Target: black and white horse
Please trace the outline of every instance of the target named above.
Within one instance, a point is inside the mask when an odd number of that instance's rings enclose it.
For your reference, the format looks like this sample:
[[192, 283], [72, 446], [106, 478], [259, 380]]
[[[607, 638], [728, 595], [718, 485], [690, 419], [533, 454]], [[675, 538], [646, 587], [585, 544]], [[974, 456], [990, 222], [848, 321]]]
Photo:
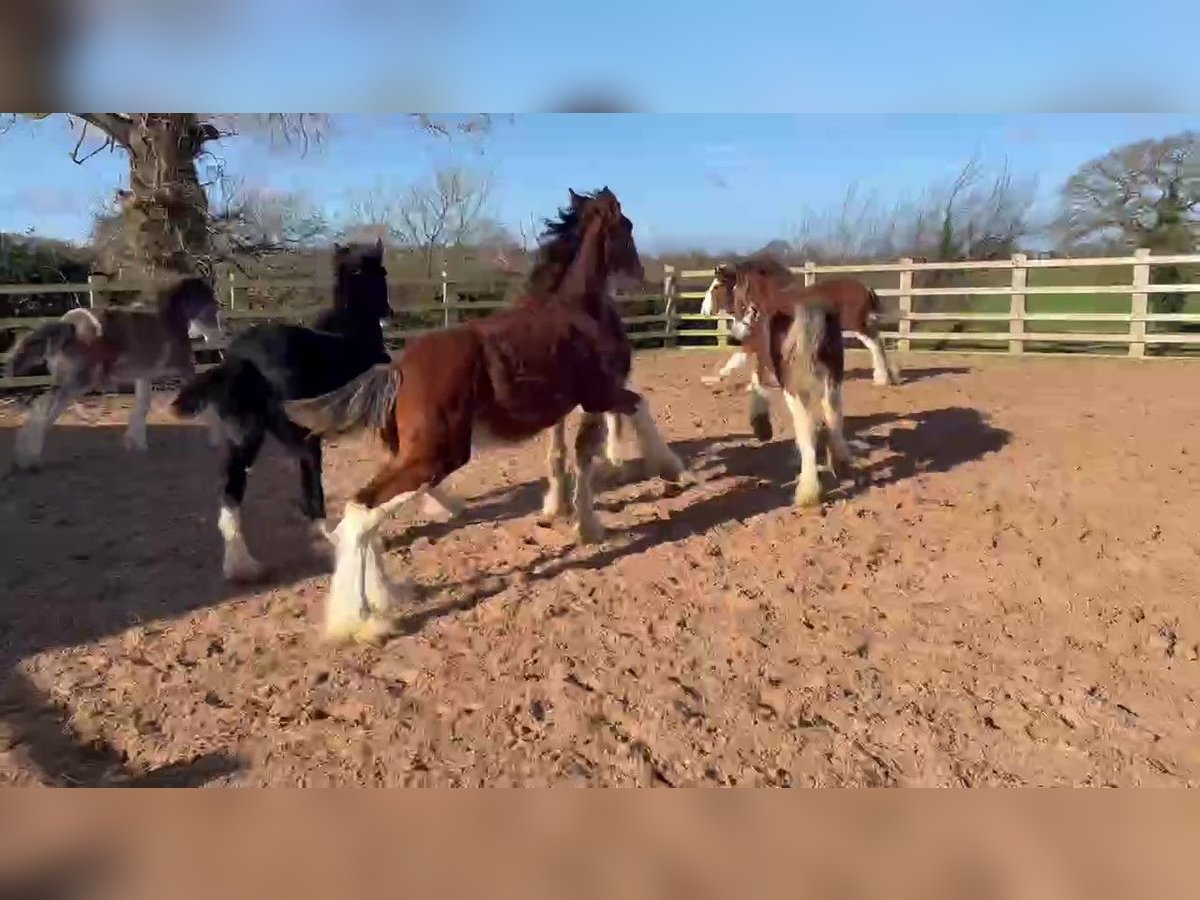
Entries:
[[[382, 241], [366, 246], [334, 246], [334, 307], [321, 314], [312, 328], [285, 324], [261, 324], [245, 330], [232, 341], [221, 364], [197, 376], [182, 389], [172, 405], [176, 415], [192, 418], [210, 408], [218, 417], [226, 446], [225, 482], [218, 523], [224, 543], [223, 574], [232, 581], [252, 581], [263, 574], [263, 566], [250, 554], [242, 532], [241, 511], [248, 473], [269, 433], [299, 460], [303, 510], [318, 535], [327, 536], [320, 438], [288, 419], [283, 410], [283, 402], [322, 395], [341, 387], [375, 365], [391, 361], [383, 337], [383, 321], [391, 316]], [[459, 506], [441, 493], [431, 498], [426, 508], [443, 515], [454, 515]]]

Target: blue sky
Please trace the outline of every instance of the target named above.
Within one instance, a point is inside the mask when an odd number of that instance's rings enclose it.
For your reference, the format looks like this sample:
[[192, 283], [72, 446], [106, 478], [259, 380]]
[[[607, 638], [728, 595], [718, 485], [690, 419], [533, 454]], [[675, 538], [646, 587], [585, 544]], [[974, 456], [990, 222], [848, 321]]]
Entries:
[[[399, 116], [359, 115], [340, 117], [325, 147], [304, 157], [245, 138], [231, 139], [218, 148], [229, 170], [255, 189], [305, 192], [316, 203], [336, 212], [357, 192], [400, 189], [444, 164], [464, 164], [489, 173], [495, 185], [491, 212], [508, 225], [551, 214], [565, 199], [568, 186], [584, 191], [607, 184], [616, 191], [636, 225], [640, 242], [648, 250], [697, 246], [745, 251], [784, 235], [807, 213], [835, 208], [852, 185], [887, 202], [913, 196], [932, 183], [949, 180], [974, 153], [989, 167], [1007, 162], [1014, 175], [1038, 177], [1043, 203], [1051, 203], [1058, 187], [1079, 164], [1122, 143], [1200, 127], [1200, 115], [792, 115], [649, 114], [614, 116], [529, 115], [501, 122], [484, 142], [430, 138]], [[39, 123], [22, 123], [0, 140], [0, 231], [34, 231], [75, 240], [86, 236], [92, 211], [124, 181], [122, 157], [105, 152], [79, 167], [69, 160], [70, 134], [62, 116]]]
[[[620, 0], [587, 3], [557, 0], [207, 0], [203, 3], [127, 0], [85, 5], [92, 12], [71, 73], [78, 108], [326, 109], [339, 111], [406, 108], [534, 111], [577, 85], [607, 84], [647, 105], [649, 111], [734, 112], [1028, 111], [1056, 105], [1129, 108], [1129, 94], [1178, 106], [1197, 100], [1191, 56], [1173, 37], [1195, 33], [1198, 14], [1189, 0], [1090, 0], [1085, 4], [1047, 0], [1007, 0], [1001, 5], [944, 0], [807, 3], [799, 0]], [[191, 40], [154, 41], [157, 30], [180, 29]]]

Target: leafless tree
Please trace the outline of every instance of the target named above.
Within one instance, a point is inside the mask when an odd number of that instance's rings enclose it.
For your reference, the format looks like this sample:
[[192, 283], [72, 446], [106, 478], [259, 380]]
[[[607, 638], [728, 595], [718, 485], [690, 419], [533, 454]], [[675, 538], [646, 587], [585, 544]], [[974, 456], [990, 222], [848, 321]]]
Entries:
[[836, 210], [807, 214], [793, 233], [792, 256], [828, 263], [889, 259], [907, 256], [943, 261], [995, 258], [1013, 253], [1021, 241], [1038, 231], [1032, 215], [1037, 183], [1032, 179], [1014, 179], [1006, 166], [988, 176], [975, 158], [963, 165], [951, 182], [932, 186], [914, 200], [887, 205], [875, 194], [864, 193], [857, 185], [851, 187]]
[[[210, 147], [237, 134], [280, 142], [303, 152], [324, 138], [332, 121], [326, 115], [298, 113], [230, 114], [168, 113], [67, 113], [77, 136], [70, 157], [78, 164], [105, 150], [126, 153], [130, 165], [128, 191], [119, 204], [126, 258], [150, 276], [162, 273], [211, 275], [219, 248], [214, 245], [207, 189], [221, 177], [221, 165], [209, 166], [210, 178], [202, 178], [203, 160], [216, 158]], [[424, 114], [409, 114], [417, 127], [445, 136], [455, 132], [478, 134], [491, 127], [488, 116], [435, 117]], [[40, 120], [54, 114], [41, 113], [30, 116]]]
[[382, 187], [355, 198], [351, 205], [351, 216], [355, 225], [384, 229], [393, 239], [419, 251], [426, 277], [433, 277], [439, 262], [444, 263], [448, 248], [457, 248], [472, 242], [483, 225], [491, 221], [487, 211], [490, 194], [490, 182], [487, 176], [458, 167], [439, 169], [429, 181], [414, 185], [396, 194]]

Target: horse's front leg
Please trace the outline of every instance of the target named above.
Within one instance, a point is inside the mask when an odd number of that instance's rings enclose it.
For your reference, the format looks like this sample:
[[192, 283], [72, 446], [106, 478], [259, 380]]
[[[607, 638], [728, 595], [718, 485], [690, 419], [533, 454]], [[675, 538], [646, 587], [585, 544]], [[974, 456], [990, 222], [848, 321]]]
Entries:
[[32, 469], [39, 464], [44, 448], [46, 433], [58, 418], [80, 394], [64, 386], [58, 386], [38, 397], [31, 406], [24, 423], [18, 432], [15, 445], [14, 464], [19, 469]]
[[129, 424], [124, 437], [124, 444], [127, 449], [141, 451], [145, 451], [147, 447], [146, 420], [150, 409], [152, 398], [152, 383], [149, 378], [140, 378], [135, 381], [135, 401]]
[[569, 490], [569, 474], [567, 470], [565, 432], [565, 418], [550, 428], [550, 438], [547, 451], [548, 483], [539, 522], [544, 525], [549, 525], [552, 521], [569, 513], [571, 508], [571, 502]]
[[712, 387], [720, 383], [734, 372], [744, 367], [749, 361], [749, 354], [744, 351], [737, 351], [728, 360], [715, 376], [701, 376], [701, 382]]
[[773, 436], [773, 429], [770, 416], [769, 396], [766, 388], [762, 383], [757, 370], [751, 375], [751, 381], [748, 391], [750, 395], [750, 423], [753, 434], [760, 441], [765, 442], [771, 440]]

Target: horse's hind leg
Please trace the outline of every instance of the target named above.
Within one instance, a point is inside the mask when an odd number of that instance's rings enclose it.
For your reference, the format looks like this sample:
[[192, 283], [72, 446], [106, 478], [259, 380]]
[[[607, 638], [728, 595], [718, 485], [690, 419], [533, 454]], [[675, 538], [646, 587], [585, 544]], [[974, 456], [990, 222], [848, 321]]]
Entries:
[[127, 449], [141, 451], [145, 451], [147, 447], [146, 420], [150, 409], [152, 398], [152, 384], [150, 380], [144, 378], [135, 380], [135, 402], [128, 427], [124, 436], [124, 444]]
[[729, 359], [718, 372], [715, 376], [701, 376], [701, 382], [710, 386], [716, 385], [720, 383], [734, 372], [743, 367], [749, 362], [749, 354], [744, 351], [736, 351]]
[[637, 407], [629, 418], [634, 430], [647, 472], [649, 476], [657, 475], [670, 482], [678, 482], [684, 479], [685, 467], [681, 460], [671, 449], [660, 433], [651, 414], [648, 402], [644, 396], [633, 395], [637, 397]]
[[887, 356], [880, 333], [874, 325], [868, 324], [860, 331], [853, 332], [859, 341], [868, 349], [872, 358], [873, 380], [876, 385], [895, 385], [901, 382], [893, 361]]
[[226, 579], [237, 582], [258, 580], [264, 572], [263, 567], [250, 553], [244, 539], [241, 518], [241, 508], [245, 493], [248, 470], [254, 462], [261, 448], [265, 434], [259, 426], [248, 434], [243, 434], [238, 442], [229, 444], [225, 468], [226, 482], [217, 525], [224, 541], [223, 572]]
[[[457, 466], [393, 460], [347, 503], [344, 514], [335, 531], [336, 561], [325, 612], [325, 634], [328, 639], [370, 641], [381, 639], [391, 630], [390, 609], [400, 588], [389, 580], [383, 570], [378, 530], [385, 520], [400, 508], [421, 498]], [[467, 437], [464, 459], [469, 458], [470, 441]]]
[[326, 525], [326, 509], [322, 476], [322, 456], [321, 437], [309, 434], [301, 441], [295, 451], [298, 457], [301, 478], [302, 506], [304, 513], [310, 520], [315, 534], [328, 539], [330, 535]]
[[842, 405], [841, 386], [831, 378], [826, 378], [823, 383], [822, 406], [822, 413], [825, 420], [827, 435], [827, 449], [830, 469], [840, 475], [850, 474], [854, 466], [853, 454], [844, 436], [844, 421]]
[[33, 403], [24, 423], [17, 434], [15, 446], [14, 463], [18, 469], [29, 469], [35, 467], [40, 461], [44, 448], [46, 433], [58, 418], [77, 397], [79, 392], [73, 391], [64, 386], [59, 386], [40, 396]]

